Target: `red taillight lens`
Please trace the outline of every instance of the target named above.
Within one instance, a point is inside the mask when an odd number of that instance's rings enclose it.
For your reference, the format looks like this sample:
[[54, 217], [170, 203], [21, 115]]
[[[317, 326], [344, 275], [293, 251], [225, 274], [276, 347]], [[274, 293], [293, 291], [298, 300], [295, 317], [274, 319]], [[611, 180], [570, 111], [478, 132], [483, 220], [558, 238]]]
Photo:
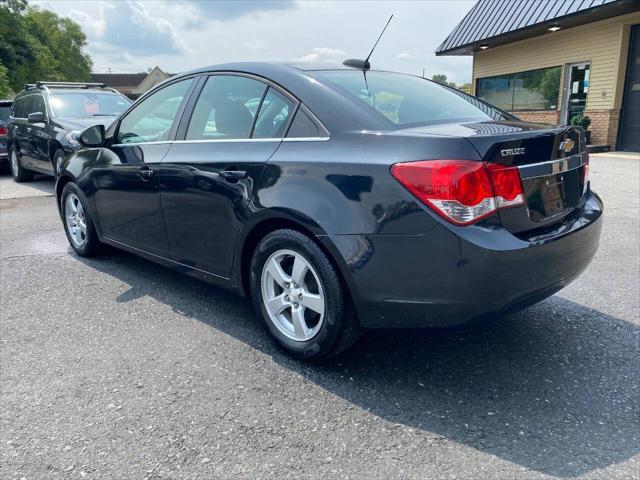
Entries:
[[469, 225], [493, 213], [498, 209], [524, 204], [524, 197], [519, 173], [516, 167], [506, 167], [495, 164], [486, 165], [480, 161], [462, 160], [433, 160], [396, 164], [392, 166], [391, 173], [403, 186], [439, 215], [452, 223], [459, 225]]
[[2, 136], [6, 136], [7, 134], [7, 129], [4, 127], [0, 126], [0, 135]]

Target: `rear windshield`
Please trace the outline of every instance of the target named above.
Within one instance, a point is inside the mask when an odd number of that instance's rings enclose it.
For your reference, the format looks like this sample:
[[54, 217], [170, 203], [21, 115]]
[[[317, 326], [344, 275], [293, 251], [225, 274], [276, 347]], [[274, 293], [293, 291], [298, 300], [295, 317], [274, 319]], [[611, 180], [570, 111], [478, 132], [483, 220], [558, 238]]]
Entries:
[[319, 77], [330, 82], [339, 89], [367, 104], [396, 125], [403, 126], [410, 124], [423, 124], [456, 121], [504, 120], [509, 118], [504, 113], [461, 92], [437, 84], [419, 77], [388, 72], [345, 70], [347, 71], [319, 71], [314, 73]]
[[0, 121], [7, 122], [10, 114], [11, 108], [10, 106], [1, 106], [0, 104]]
[[63, 93], [52, 93], [50, 98], [54, 116], [61, 117], [82, 117], [105, 116], [116, 116], [123, 112], [130, 104], [130, 100], [121, 95], [113, 93], [73, 92], [67, 92]]

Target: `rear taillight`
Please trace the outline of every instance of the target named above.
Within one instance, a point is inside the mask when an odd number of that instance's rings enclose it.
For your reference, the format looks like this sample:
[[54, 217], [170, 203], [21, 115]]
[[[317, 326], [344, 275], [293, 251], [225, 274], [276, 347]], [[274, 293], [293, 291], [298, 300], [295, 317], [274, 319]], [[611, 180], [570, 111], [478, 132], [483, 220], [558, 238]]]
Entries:
[[0, 136], [6, 136], [7, 134], [7, 129], [4, 127], [0, 126]]
[[524, 204], [524, 196], [518, 168], [467, 160], [432, 160], [397, 164], [392, 166], [391, 173], [402, 185], [436, 213], [450, 222], [459, 225], [468, 225], [488, 216], [499, 209], [517, 206]]

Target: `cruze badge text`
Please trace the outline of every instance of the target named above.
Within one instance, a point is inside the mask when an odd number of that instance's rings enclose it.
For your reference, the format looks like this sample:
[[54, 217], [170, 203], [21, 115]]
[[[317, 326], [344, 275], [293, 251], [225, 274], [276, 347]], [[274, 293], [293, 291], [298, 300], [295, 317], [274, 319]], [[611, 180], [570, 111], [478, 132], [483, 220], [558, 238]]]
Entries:
[[516, 148], [502, 149], [500, 154], [504, 157], [509, 156], [520, 155], [524, 155], [525, 153], [525, 147], [519, 147], [521, 148]]

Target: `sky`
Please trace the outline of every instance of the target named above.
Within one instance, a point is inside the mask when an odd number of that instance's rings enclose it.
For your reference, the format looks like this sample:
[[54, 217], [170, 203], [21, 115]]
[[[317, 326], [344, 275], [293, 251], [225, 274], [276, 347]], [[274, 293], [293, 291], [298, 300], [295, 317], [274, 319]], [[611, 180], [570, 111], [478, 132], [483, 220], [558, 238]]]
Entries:
[[54, 11], [78, 22], [88, 37], [87, 52], [93, 57], [93, 72], [134, 73], [144, 71], [157, 65], [166, 72], [177, 73], [208, 65], [237, 61], [260, 61], [341, 63], [345, 58], [365, 58], [389, 16], [393, 14], [393, 19], [371, 59], [372, 67], [421, 75], [424, 68], [426, 77], [440, 72], [458, 84], [470, 82], [472, 58], [467, 56], [435, 56], [434, 51], [476, 2], [467, 0], [359, 1], [284, 0], [280, 1], [138, 0], [31, 0], [31, 4]]

